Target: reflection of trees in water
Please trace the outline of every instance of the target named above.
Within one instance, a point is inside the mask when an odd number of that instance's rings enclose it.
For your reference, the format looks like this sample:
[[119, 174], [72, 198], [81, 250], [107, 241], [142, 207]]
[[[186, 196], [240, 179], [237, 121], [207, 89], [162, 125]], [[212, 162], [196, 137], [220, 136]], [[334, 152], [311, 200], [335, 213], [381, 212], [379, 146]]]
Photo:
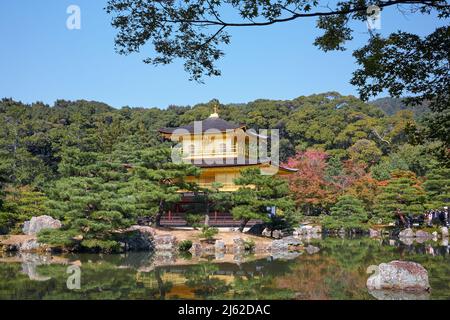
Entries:
[[[66, 271], [67, 265], [53, 264], [37, 265], [33, 272], [43, 277], [52, 277], [46, 281], [34, 281], [22, 272], [22, 263], [0, 263], [0, 299], [165, 299], [177, 297], [181, 298], [224, 299], [364, 299], [373, 298], [368, 294], [365, 284], [369, 274], [365, 273], [368, 266], [399, 259], [419, 262], [429, 271], [431, 288], [431, 298], [443, 298], [450, 299], [450, 257], [446, 248], [432, 243], [406, 245], [396, 242], [374, 240], [366, 238], [352, 239], [327, 238], [314, 244], [321, 247], [320, 253], [312, 255], [305, 254], [294, 260], [288, 261], [263, 259], [239, 264], [207, 262], [195, 265], [171, 266], [155, 267], [152, 255], [146, 254], [105, 255], [85, 254], [65, 256], [72, 261], [81, 260], [81, 290], [67, 290], [66, 283], [68, 275]], [[434, 255], [429, 255], [432, 244]]]
[[437, 243], [434, 247], [434, 253], [439, 255], [433, 256], [427, 255], [429, 244], [416, 244], [407, 247], [398, 242], [393, 246], [388, 246], [389, 242], [381, 242], [377, 240], [367, 238], [353, 239], [328, 238], [316, 244], [321, 247], [321, 254], [312, 256], [302, 256], [298, 259], [294, 269], [286, 276], [277, 279], [277, 286], [287, 288], [297, 292], [297, 297], [301, 299], [364, 299], [371, 298], [368, 294], [366, 287], [366, 281], [369, 276], [366, 272], [368, 266], [399, 259], [420, 262], [429, 272], [432, 291], [431, 297], [450, 298], [450, 258], [445, 247], [440, 247]]
[[229, 286], [226, 281], [218, 278], [215, 275], [219, 269], [219, 267], [213, 263], [205, 262], [194, 266], [184, 273], [184, 275], [186, 278], [186, 282], [187, 286], [191, 287], [197, 297], [204, 299], [213, 299], [218, 296], [222, 295], [229, 290]]

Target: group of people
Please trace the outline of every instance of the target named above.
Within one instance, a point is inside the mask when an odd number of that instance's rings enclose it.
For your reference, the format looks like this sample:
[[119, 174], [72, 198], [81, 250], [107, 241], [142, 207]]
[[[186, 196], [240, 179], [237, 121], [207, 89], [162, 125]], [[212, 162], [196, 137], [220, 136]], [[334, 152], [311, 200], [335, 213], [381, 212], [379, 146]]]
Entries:
[[422, 225], [426, 223], [427, 226], [439, 225], [449, 227], [449, 223], [450, 223], [449, 219], [450, 217], [449, 212], [449, 208], [446, 206], [441, 209], [432, 209], [425, 212], [424, 214], [412, 216], [412, 215], [402, 213], [400, 209], [397, 209], [396, 212], [400, 222], [406, 227], [410, 227], [414, 225]]
[[424, 215], [428, 226], [431, 226], [435, 224], [438, 225], [442, 225], [448, 227], [449, 225], [449, 212], [448, 207], [444, 207], [443, 209], [439, 210], [431, 209], [433, 210], [428, 210]]

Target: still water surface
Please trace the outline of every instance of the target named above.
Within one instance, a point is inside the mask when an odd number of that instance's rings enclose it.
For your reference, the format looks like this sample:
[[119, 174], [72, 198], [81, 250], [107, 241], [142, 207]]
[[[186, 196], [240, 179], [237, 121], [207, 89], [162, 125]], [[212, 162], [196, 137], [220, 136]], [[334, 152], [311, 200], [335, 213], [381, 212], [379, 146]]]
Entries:
[[[353, 239], [327, 238], [322, 240], [316, 240], [310, 243], [321, 251], [311, 250], [278, 257], [264, 256], [217, 256], [194, 258], [189, 256], [155, 255], [148, 253], [131, 253], [118, 255], [84, 254], [56, 255], [38, 255], [32, 254], [0, 256], [0, 299], [384, 299], [388, 298], [401, 299], [450, 299], [450, 256], [448, 244], [440, 242], [414, 243], [409, 245], [393, 240], [378, 240], [366, 238]], [[402, 293], [378, 292], [369, 292], [365, 285], [368, 276], [367, 267], [393, 260], [405, 260], [419, 262], [428, 270], [432, 289], [430, 294], [413, 295]], [[69, 289], [67, 283], [69, 277], [76, 274], [80, 270], [80, 289], [72, 289], [78, 284], [73, 277], [69, 279]]]

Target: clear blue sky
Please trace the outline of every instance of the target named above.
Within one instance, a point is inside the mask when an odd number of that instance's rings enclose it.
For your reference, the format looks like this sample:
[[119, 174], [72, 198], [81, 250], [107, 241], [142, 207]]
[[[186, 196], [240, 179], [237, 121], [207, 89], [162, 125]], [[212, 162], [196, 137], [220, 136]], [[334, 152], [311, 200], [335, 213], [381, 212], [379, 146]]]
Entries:
[[[157, 107], [164, 108], [171, 104], [189, 105], [217, 98], [223, 103], [246, 102], [259, 98], [282, 99], [291, 99], [299, 96], [328, 91], [337, 91], [343, 94], [356, 94], [356, 89], [348, 83], [356, 66], [350, 51], [361, 46], [368, 38], [367, 29], [364, 23], [355, 23], [354, 41], [348, 44], [349, 51], [323, 53], [311, 44], [318, 33], [313, 19], [292, 22], [267, 28], [232, 29], [232, 43], [225, 48], [226, 55], [220, 63], [223, 76], [205, 79], [205, 85], [190, 81], [180, 62], [167, 66], [156, 67], [142, 63], [145, 53], [122, 56], [115, 53], [113, 45], [115, 31], [110, 24], [111, 18], [103, 9], [107, 0], [1, 0], [0, 5], [0, 97], [8, 97], [28, 103], [38, 101], [52, 104], [57, 99], [82, 99], [102, 101], [116, 107], [127, 106], [138, 107]], [[393, 8], [382, 12], [382, 33], [386, 34], [400, 29], [424, 35], [443, 23], [432, 16], [403, 16]], [[81, 9], [81, 30], [70, 30], [66, 29], [67, 7], [76, 3]]]

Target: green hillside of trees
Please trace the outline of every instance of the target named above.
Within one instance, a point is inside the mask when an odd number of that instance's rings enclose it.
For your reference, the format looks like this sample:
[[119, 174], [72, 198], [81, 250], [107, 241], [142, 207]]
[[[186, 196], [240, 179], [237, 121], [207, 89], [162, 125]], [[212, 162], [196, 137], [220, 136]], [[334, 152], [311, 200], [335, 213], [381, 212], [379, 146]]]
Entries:
[[[175, 166], [170, 163], [170, 142], [164, 140], [158, 135], [157, 128], [178, 126], [209, 117], [215, 101], [189, 106], [170, 106], [166, 109], [122, 107], [118, 110], [100, 102], [58, 100], [51, 106], [37, 102], [30, 105], [4, 98], [0, 103], [0, 233], [17, 232], [24, 220], [38, 214], [49, 214], [62, 220], [64, 229], [40, 235], [48, 241], [72, 246], [76, 242], [85, 248], [105, 248], [112, 251], [116, 244], [112, 230], [136, 223], [138, 218], [148, 216], [159, 217], [175, 202], [179, 200], [176, 190], [196, 187], [186, 185], [180, 178], [187, 174], [198, 174], [198, 169], [188, 166]], [[394, 104], [380, 108], [373, 104], [367, 104], [352, 96], [343, 96], [335, 91], [288, 100], [256, 100], [248, 103], [221, 105], [219, 113], [223, 119], [245, 124], [254, 129], [279, 129], [281, 141], [280, 160], [300, 170], [289, 178], [289, 201], [295, 202], [295, 214], [341, 217], [352, 224], [393, 221], [392, 208], [399, 207], [412, 214], [418, 214], [424, 208], [440, 206], [448, 202], [449, 171], [442, 156], [442, 142], [432, 141], [420, 136], [422, 124], [420, 115]], [[235, 211], [243, 220], [247, 211], [254, 217], [256, 209], [243, 210], [243, 199]], [[405, 200], [391, 195], [403, 185], [409, 185]], [[356, 218], [346, 216], [342, 208], [352, 206]], [[433, 183], [423, 183], [431, 176]], [[421, 196], [410, 200], [416, 192]]]

